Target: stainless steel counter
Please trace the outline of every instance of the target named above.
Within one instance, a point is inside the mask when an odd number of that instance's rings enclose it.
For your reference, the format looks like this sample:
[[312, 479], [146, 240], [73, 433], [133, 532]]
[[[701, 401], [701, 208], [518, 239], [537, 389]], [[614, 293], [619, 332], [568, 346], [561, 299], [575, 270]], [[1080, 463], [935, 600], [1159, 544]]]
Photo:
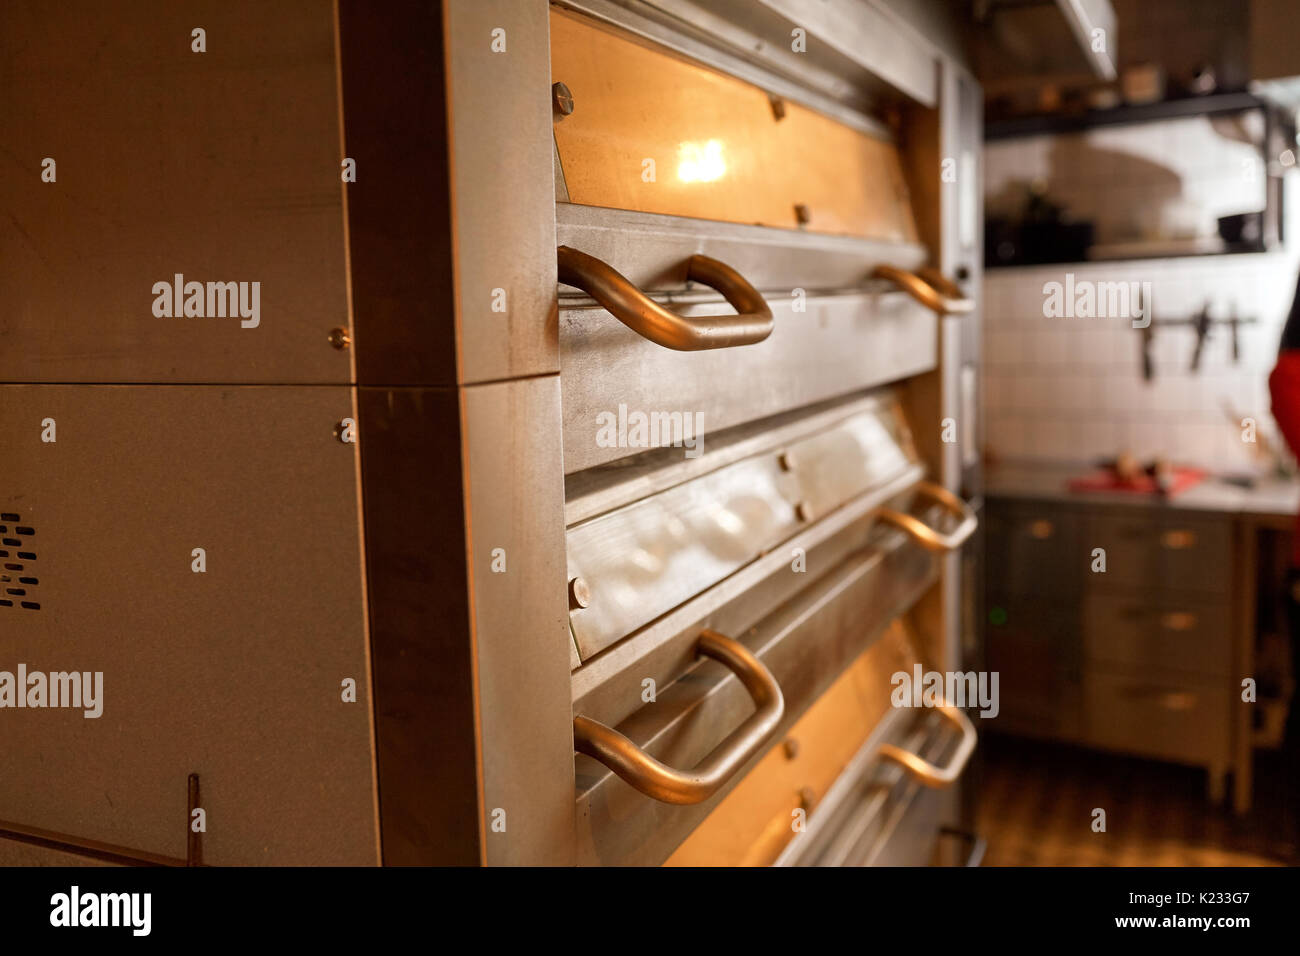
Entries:
[[986, 496], [997, 499], [1041, 499], [1092, 505], [1144, 507], [1159, 510], [1179, 510], [1271, 519], [1287, 519], [1300, 512], [1300, 481], [1271, 479], [1260, 480], [1253, 488], [1243, 488], [1210, 477], [1195, 486], [1172, 497], [1126, 492], [1075, 492], [1068, 489], [1068, 480], [1091, 473], [1088, 467], [1001, 464], [988, 466], [986, 473]]

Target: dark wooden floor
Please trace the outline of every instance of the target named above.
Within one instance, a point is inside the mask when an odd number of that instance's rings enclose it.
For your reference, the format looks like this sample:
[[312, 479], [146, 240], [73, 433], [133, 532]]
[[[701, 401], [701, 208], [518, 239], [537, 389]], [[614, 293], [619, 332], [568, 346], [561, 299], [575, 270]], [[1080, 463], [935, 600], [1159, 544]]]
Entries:
[[[1300, 863], [1295, 786], [1287, 783], [1296, 763], [1283, 752], [1259, 752], [1256, 759], [1256, 801], [1251, 814], [1238, 818], [1228, 808], [1211, 806], [1206, 799], [1205, 773], [1196, 769], [991, 734], [983, 740], [983, 763], [979, 770], [977, 830], [988, 841], [985, 866], [1223, 866], [1272, 865]], [[1093, 832], [1093, 812], [1097, 807], [1106, 810], [1106, 832]]]

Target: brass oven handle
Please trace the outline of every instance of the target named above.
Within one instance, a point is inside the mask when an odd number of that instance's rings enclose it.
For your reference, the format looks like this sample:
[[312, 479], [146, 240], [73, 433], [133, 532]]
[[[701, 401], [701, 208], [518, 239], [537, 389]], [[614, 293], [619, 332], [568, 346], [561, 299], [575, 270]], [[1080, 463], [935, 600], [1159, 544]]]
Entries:
[[686, 772], [669, 767], [645, 752], [624, 735], [603, 724], [580, 715], [574, 718], [574, 750], [595, 758], [640, 792], [655, 799], [672, 804], [697, 804], [713, 794], [732, 776], [772, 737], [784, 713], [784, 699], [779, 685], [772, 673], [741, 643], [712, 631], [704, 630], [699, 637], [696, 652], [722, 662], [739, 678], [754, 700], [757, 710], [693, 769]]
[[935, 500], [961, 519], [957, 528], [946, 534], [933, 528], [914, 516], [884, 507], [878, 511], [878, 517], [908, 532], [922, 545], [930, 550], [943, 552], [956, 550], [973, 534], [978, 525], [978, 517], [966, 502], [940, 485], [924, 480], [917, 485], [918, 493]]
[[965, 296], [959, 287], [936, 270], [927, 267], [914, 273], [889, 265], [877, 265], [870, 278], [890, 280], [923, 305], [942, 315], [954, 315], [971, 313], [974, 308], [974, 300]]
[[933, 788], [944, 788], [954, 783], [962, 773], [977, 743], [977, 731], [961, 708], [945, 703], [935, 708], [959, 729], [961, 736], [959, 746], [946, 766], [938, 767], [912, 752], [892, 744], [883, 744], [878, 751], [880, 756], [898, 762], [924, 785]]
[[721, 293], [738, 314], [686, 317], [665, 308], [648, 297], [629, 280], [602, 260], [566, 246], [557, 248], [558, 260], [558, 282], [584, 290], [611, 314], [637, 333], [657, 344], [674, 350], [691, 351], [755, 344], [769, 337], [774, 325], [773, 315], [763, 296], [735, 270], [720, 261], [701, 255], [693, 255], [687, 262], [687, 279], [709, 286]]

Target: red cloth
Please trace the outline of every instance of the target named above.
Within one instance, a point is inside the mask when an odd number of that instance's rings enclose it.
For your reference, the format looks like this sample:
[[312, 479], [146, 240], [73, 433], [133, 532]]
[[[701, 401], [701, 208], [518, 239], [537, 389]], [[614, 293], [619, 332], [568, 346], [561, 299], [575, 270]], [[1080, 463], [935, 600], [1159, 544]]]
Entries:
[[[1300, 459], [1300, 349], [1286, 349], [1280, 352], [1276, 365], [1269, 377], [1272, 415], [1292, 452]], [[1296, 532], [1293, 536], [1293, 546], [1292, 561], [1294, 566], [1300, 566], [1300, 516], [1298, 516]]]
[[[1071, 479], [1067, 483], [1070, 490], [1076, 492], [1087, 492], [1108, 491], [1153, 494], [1159, 491], [1155, 478], [1143, 473], [1130, 480], [1123, 480], [1111, 470]], [[1171, 497], [1196, 485], [1206, 477], [1206, 472], [1197, 469], [1178, 466], [1171, 469], [1172, 484], [1167, 493]]]

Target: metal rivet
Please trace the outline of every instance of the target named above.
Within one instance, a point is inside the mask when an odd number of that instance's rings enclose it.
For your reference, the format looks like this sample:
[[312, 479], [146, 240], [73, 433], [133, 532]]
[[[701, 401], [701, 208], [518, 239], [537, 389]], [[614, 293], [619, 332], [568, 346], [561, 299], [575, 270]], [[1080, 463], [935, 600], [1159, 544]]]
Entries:
[[328, 340], [332, 347], [340, 351], [348, 349], [351, 343], [350, 333], [346, 328], [336, 327], [329, 332]]
[[571, 611], [589, 607], [592, 599], [588, 585], [582, 577], [574, 577], [569, 582], [569, 603]]
[[797, 518], [801, 521], [813, 521], [814, 511], [810, 503], [801, 501], [796, 506], [795, 511]]
[[799, 225], [806, 225], [810, 222], [811, 218], [810, 212], [806, 204], [795, 204], [794, 209], [796, 219]]
[[554, 111], [565, 116], [572, 114], [574, 110], [574, 101], [570, 89], [562, 82], [555, 82], [552, 86], [552, 99]]
[[796, 738], [791, 737], [784, 740], [784, 751], [787, 758], [792, 760], [797, 757], [799, 750], [799, 744]]
[[791, 471], [795, 469], [797, 465], [797, 459], [792, 451], [782, 451], [778, 457], [778, 464], [782, 471]]

